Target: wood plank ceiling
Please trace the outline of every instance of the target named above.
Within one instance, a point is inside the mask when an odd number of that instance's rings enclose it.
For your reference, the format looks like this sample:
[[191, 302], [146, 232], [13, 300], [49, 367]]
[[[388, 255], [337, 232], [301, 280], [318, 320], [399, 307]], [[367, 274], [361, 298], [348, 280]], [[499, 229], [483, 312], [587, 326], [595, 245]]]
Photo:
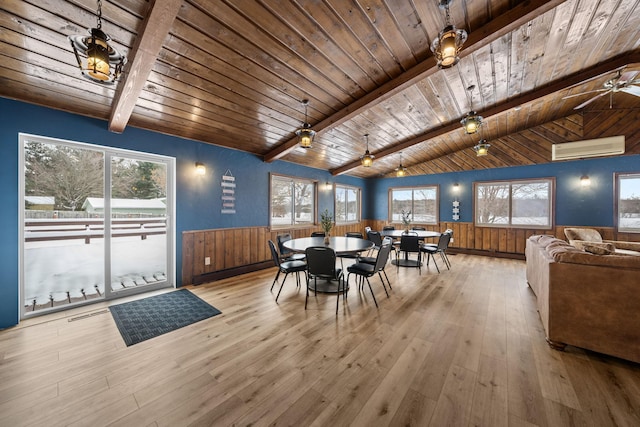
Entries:
[[[565, 1], [453, 0], [450, 9], [452, 23], [470, 33], [457, 66], [440, 71], [429, 47], [446, 22], [437, 0], [119, 0], [102, 2], [103, 30], [111, 36], [113, 45], [127, 56], [128, 63], [116, 86], [97, 85], [81, 77], [67, 37], [96, 26], [96, 0], [4, 0], [0, 6], [0, 95], [108, 121], [110, 130], [121, 131], [129, 125], [254, 153], [267, 161], [282, 160], [361, 177], [392, 176], [401, 158], [411, 174], [428, 174], [550, 162], [551, 144], [626, 133], [628, 153], [640, 153], [640, 97], [621, 92], [606, 96], [577, 111], [573, 108], [595, 94], [562, 99], [568, 95], [599, 89], [620, 69], [640, 71], [640, 0], [569, 0]], [[295, 133], [304, 120], [303, 99], [309, 99], [308, 120], [318, 134], [311, 150], [297, 147]], [[458, 122], [472, 108], [486, 118], [480, 136], [466, 135]], [[370, 151], [377, 157], [373, 167], [364, 169], [358, 162], [365, 149], [364, 134], [369, 134]], [[472, 148], [482, 136], [491, 144], [490, 155], [477, 158]]]

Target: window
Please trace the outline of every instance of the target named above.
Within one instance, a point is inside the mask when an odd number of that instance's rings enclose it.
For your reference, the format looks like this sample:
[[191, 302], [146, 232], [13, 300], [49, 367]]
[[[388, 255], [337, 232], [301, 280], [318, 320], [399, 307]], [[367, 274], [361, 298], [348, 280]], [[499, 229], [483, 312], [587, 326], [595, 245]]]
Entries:
[[618, 231], [623, 232], [640, 232], [640, 173], [616, 174], [617, 195], [616, 198], [617, 223]]
[[402, 211], [411, 211], [410, 217], [412, 222], [424, 224], [438, 224], [438, 186], [424, 186], [426, 187], [404, 188], [390, 188], [390, 203], [389, 201], [391, 222], [399, 223], [402, 222]]
[[361, 197], [360, 190], [355, 187], [351, 187], [337, 184], [335, 191], [335, 217], [336, 223], [341, 223], [360, 222], [360, 203]]
[[548, 229], [552, 227], [553, 197], [554, 179], [536, 179], [505, 182], [475, 183], [475, 224], [479, 226], [504, 226], [522, 228], [539, 228]]
[[270, 224], [274, 227], [281, 227], [299, 225], [309, 225], [314, 223], [315, 205], [315, 182], [299, 178], [280, 176], [271, 174], [270, 213]]

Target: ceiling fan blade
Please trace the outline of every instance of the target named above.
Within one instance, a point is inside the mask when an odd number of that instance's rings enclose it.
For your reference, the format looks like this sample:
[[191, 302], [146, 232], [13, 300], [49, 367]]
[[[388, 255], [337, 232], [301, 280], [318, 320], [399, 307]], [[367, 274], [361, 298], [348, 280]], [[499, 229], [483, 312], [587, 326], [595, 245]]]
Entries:
[[620, 91], [621, 91], [640, 97], [640, 87], [638, 86], [634, 86], [630, 85], [620, 89]]
[[623, 73], [616, 83], [619, 85], [624, 85], [633, 80], [640, 72], [638, 71], [630, 71]]
[[588, 94], [601, 92], [611, 90], [609, 89], [596, 89], [598, 90], [593, 90], [569, 95], [562, 97], [562, 99], [566, 99], [584, 95]]
[[582, 108], [596, 100], [606, 95], [610, 92], [611, 92], [609, 89], [608, 91], [601, 93], [592, 98], [585, 102], [573, 108], [576, 110]]

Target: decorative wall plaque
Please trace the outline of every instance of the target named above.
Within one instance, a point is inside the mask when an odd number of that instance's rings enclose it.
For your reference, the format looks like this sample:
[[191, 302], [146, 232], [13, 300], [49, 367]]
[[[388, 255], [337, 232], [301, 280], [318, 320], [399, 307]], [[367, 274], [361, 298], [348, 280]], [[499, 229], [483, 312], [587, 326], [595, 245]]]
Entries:
[[235, 205], [235, 190], [236, 186], [235, 179], [229, 169], [223, 174], [221, 183], [222, 191], [222, 205], [221, 214], [236, 214]]

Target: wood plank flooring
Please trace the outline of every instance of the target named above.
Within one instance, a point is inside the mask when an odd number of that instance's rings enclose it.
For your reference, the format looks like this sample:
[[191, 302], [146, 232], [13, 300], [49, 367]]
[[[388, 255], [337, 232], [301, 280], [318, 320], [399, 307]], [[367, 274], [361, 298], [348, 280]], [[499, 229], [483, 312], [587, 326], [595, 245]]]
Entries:
[[[393, 286], [388, 299], [376, 277], [371, 281], [380, 309], [376, 309], [368, 289], [361, 293], [353, 283], [346, 303], [340, 302], [339, 315], [335, 316], [335, 295], [310, 296], [309, 309], [304, 311], [304, 291], [296, 288], [293, 276], [286, 281], [278, 304], [269, 289], [276, 270], [270, 269], [189, 289], [222, 311], [221, 315], [127, 348], [103, 303], [24, 321], [17, 327], [0, 332], [0, 426], [204, 426], [208, 425], [373, 426], [640, 426], [640, 365], [570, 347], [563, 353], [548, 348], [535, 304], [535, 297], [526, 284], [524, 261], [461, 255], [450, 256], [453, 267], [438, 274], [432, 266], [419, 275], [417, 269], [386, 267]], [[86, 313], [96, 314], [72, 322], [69, 318]]]

